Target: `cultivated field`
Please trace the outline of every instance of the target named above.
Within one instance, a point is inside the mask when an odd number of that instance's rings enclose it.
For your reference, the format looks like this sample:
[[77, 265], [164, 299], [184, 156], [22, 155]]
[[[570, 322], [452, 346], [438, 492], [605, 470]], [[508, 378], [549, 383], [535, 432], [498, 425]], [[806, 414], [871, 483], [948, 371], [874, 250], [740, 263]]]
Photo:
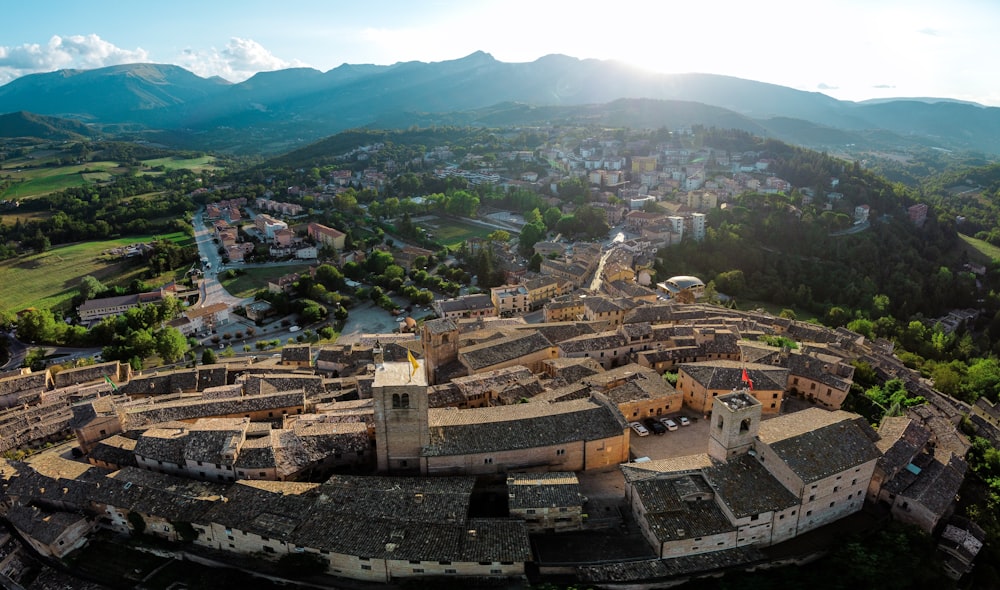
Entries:
[[[0, 199], [21, 199], [48, 194], [69, 188], [110, 180], [113, 175], [125, 172], [118, 162], [102, 161], [60, 166], [45, 166], [44, 163], [51, 158], [33, 156], [30, 160], [23, 158], [19, 160], [6, 162], [0, 176], [10, 176], [14, 183], [5, 190], [0, 191]], [[210, 155], [197, 158], [186, 158], [166, 157], [141, 161], [144, 168], [137, 173], [155, 177], [163, 172], [148, 170], [155, 167], [162, 167], [168, 171], [183, 168], [198, 172], [208, 169], [215, 169], [214, 163], [215, 158]]]
[[0, 175], [9, 176], [15, 182], [0, 194], [0, 199], [20, 199], [52, 193], [68, 188], [82, 186], [86, 184], [110, 179], [113, 174], [123, 171], [116, 162], [90, 162], [86, 164], [51, 167], [25, 168], [12, 168], [8, 163]]
[[203, 156], [198, 158], [189, 158], [167, 157], [142, 161], [143, 166], [151, 168], [161, 166], [168, 170], [182, 169], [187, 169], [195, 172], [199, 172], [208, 169], [217, 169], [214, 165], [215, 159], [213, 156]]
[[[56, 309], [65, 307], [78, 292], [79, 281], [83, 276], [92, 275], [106, 284], [124, 285], [141, 276], [146, 268], [131, 260], [113, 257], [105, 252], [116, 247], [151, 241], [154, 236], [132, 236], [108, 241], [79, 243], [56, 247], [44, 253], [20, 257], [0, 262], [0, 307], [15, 312], [31, 307]], [[191, 241], [184, 233], [177, 233], [158, 236], [185, 245]], [[172, 274], [147, 281], [153, 285], [176, 279], [177, 272]]]

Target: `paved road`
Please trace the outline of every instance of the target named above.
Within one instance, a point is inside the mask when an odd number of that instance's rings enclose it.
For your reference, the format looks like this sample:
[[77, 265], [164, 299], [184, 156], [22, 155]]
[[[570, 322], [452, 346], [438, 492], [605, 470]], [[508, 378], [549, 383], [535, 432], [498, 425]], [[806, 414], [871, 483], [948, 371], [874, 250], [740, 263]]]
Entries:
[[213, 241], [213, 231], [210, 225], [205, 225], [200, 209], [193, 217], [193, 226], [195, 230], [195, 237], [200, 256], [208, 259], [210, 266], [206, 271], [204, 277], [200, 282], [200, 293], [198, 302], [193, 306], [196, 308], [203, 307], [219, 303], [224, 303], [230, 306], [242, 305], [246, 300], [229, 294], [218, 280], [216, 272], [222, 267], [222, 260]]

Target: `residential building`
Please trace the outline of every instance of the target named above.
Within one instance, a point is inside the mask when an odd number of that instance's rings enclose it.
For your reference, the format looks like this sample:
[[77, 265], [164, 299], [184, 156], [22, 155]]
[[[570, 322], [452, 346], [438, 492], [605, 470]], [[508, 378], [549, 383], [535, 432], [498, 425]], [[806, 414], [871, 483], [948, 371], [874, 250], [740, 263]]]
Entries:
[[318, 243], [334, 247], [337, 251], [342, 251], [345, 246], [346, 234], [338, 230], [316, 223], [309, 223], [307, 227], [307, 234]]
[[527, 313], [530, 309], [530, 299], [527, 287], [523, 285], [505, 285], [503, 286], [491, 288], [491, 300], [500, 317], [507, 317]]
[[583, 529], [583, 506], [585, 499], [581, 492], [578, 478], [574, 472], [543, 472], [541, 473], [514, 473], [507, 476], [508, 503], [511, 516], [525, 521], [529, 533], [561, 532]]

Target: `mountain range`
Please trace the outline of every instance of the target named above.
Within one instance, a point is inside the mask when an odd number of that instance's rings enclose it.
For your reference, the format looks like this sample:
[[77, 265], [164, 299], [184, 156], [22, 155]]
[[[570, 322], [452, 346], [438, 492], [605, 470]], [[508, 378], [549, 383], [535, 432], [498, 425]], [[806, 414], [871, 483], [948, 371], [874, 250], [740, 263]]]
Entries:
[[303, 67], [262, 73], [235, 85], [219, 78], [202, 78], [176, 65], [130, 64], [87, 70], [67, 70], [24, 76], [0, 87], [0, 113], [23, 111], [91, 123], [102, 129], [160, 131], [178, 146], [265, 152], [280, 151], [345, 129], [369, 126], [537, 124], [563, 121], [646, 127], [682, 127], [697, 124], [736, 128], [814, 148], [834, 150], [851, 143], [882, 149], [917, 145], [1000, 154], [1000, 109], [956, 101], [927, 98], [852, 102], [762, 82], [709, 74], [657, 74], [616, 62], [549, 55], [528, 63], [503, 63], [480, 51], [460, 59], [433, 63], [405, 62], [385, 66], [345, 64], [326, 72]]

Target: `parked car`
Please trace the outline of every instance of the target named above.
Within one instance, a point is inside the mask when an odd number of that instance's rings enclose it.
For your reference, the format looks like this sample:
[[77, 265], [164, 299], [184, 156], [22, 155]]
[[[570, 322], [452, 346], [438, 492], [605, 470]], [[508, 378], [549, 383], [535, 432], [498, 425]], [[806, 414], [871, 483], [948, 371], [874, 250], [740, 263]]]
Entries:
[[641, 423], [637, 422], [633, 422], [629, 424], [629, 425], [636, 434], [641, 437], [648, 436], [649, 432]]
[[665, 428], [670, 431], [674, 431], [678, 429], [678, 424], [673, 419], [667, 418], [660, 420]]
[[666, 426], [658, 420], [651, 418], [647, 418], [644, 422], [645, 427], [654, 434], [659, 435], [665, 434], [667, 430]]
[[688, 426], [692, 423], [691, 422], [689, 418], [685, 416], [680, 416], [678, 419], [680, 426]]

